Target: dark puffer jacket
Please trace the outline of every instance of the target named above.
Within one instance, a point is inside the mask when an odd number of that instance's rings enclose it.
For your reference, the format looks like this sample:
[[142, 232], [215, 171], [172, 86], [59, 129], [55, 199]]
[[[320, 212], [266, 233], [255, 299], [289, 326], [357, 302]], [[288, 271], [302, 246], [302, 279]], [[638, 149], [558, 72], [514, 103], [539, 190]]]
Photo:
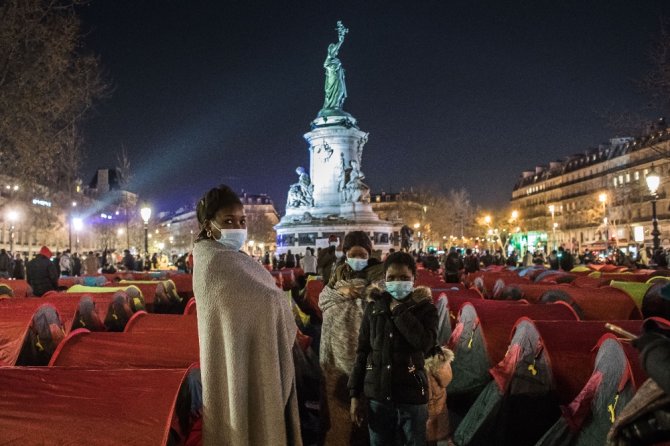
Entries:
[[34, 296], [41, 296], [48, 291], [56, 290], [58, 285], [58, 272], [56, 266], [46, 257], [40, 254], [35, 258], [28, 262], [26, 268], [28, 284], [32, 287]]
[[368, 398], [384, 402], [389, 401], [407, 404], [425, 404], [428, 400], [428, 382], [424, 368], [424, 356], [435, 346], [438, 320], [437, 311], [433, 304], [430, 289], [423, 287], [419, 287], [391, 311], [388, 306], [393, 298], [387, 293], [379, 289], [373, 289], [370, 295], [373, 301], [367, 306], [360, 330], [356, 360], [348, 385], [351, 397], [360, 397], [362, 392]]

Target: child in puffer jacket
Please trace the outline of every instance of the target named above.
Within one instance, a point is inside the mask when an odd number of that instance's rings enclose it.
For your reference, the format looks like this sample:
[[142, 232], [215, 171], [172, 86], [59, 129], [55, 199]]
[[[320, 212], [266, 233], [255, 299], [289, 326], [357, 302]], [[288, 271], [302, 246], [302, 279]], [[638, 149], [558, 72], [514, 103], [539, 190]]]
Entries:
[[440, 441], [449, 440], [447, 444], [451, 445], [451, 433], [447, 408], [447, 397], [446, 388], [452, 379], [452, 370], [450, 365], [454, 358], [453, 352], [445, 347], [436, 347], [435, 354], [425, 360], [425, 369], [429, 382], [429, 391], [427, 433], [426, 438], [428, 446], [435, 446]]

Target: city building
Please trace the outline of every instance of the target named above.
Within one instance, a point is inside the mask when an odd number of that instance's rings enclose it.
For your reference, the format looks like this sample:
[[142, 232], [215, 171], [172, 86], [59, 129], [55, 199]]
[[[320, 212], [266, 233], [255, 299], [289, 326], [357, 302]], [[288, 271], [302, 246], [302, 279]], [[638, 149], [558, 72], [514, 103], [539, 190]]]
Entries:
[[421, 236], [419, 229], [423, 220], [424, 212], [423, 205], [419, 202], [417, 193], [403, 191], [396, 193], [387, 193], [383, 191], [382, 192], [371, 196], [371, 206], [373, 211], [378, 215], [380, 219], [392, 223], [392, 232], [391, 243], [395, 249], [399, 249], [400, 245], [400, 231], [402, 226], [406, 225], [417, 232], [414, 237], [414, 248], [418, 249]]
[[[551, 249], [558, 246], [582, 251], [587, 248], [594, 250], [604, 250], [608, 246], [635, 251], [639, 245], [652, 246], [652, 200], [657, 198], [657, 213], [662, 245], [670, 246], [669, 178], [670, 170], [670, 130], [662, 119], [647, 129], [644, 135], [634, 138], [612, 138], [609, 142], [568, 157], [522, 173], [512, 192], [511, 207], [518, 212], [519, 230], [512, 238], [512, 246], [522, 250], [540, 247]], [[655, 198], [651, 194], [645, 178], [652, 170], [659, 175], [661, 180]]]
[[138, 223], [133, 221], [137, 212], [137, 195], [121, 189], [116, 179], [116, 171], [112, 169], [99, 169], [89, 186], [82, 186], [82, 181], [77, 181], [73, 188], [72, 192], [54, 191], [35, 183], [29, 184], [22, 183], [19, 179], [6, 175], [0, 176], [0, 247], [16, 252], [21, 252], [29, 256], [38, 251], [43, 244], [49, 246], [54, 253], [70, 248], [75, 252], [82, 252], [92, 250], [124, 248], [130, 246], [138, 246], [139, 233], [133, 238], [129, 237]]

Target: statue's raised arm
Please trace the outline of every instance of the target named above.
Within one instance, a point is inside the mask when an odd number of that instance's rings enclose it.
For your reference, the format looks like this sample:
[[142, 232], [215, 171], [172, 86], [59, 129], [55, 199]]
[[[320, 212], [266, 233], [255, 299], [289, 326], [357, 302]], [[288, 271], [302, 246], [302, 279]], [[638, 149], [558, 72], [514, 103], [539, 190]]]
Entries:
[[324, 65], [326, 74], [325, 85], [325, 97], [323, 110], [341, 110], [344, 102], [347, 96], [345, 81], [344, 70], [338, 57], [339, 51], [344, 41], [345, 36], [348, 32], [348, 29], [344, 27], [340, 20], [338, 21], [336, 29], [338, 33], [338, 42], [329, 45], [327, 55]]

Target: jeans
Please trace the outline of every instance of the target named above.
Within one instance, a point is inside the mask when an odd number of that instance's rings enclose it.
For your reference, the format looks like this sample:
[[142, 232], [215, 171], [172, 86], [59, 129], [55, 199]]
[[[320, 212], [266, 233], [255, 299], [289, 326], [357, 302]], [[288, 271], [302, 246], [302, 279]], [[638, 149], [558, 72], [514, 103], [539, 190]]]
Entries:
[[388, 446], [392, 445], [413, 446], [425, 446], [426, 440], [426, 425], [428, 417], [427, 404], [417, 405], [395, 403], [391, 402], [387, 403], [369, 399], [369, 410], [368, 414], [370, 439], [371, 446]]

